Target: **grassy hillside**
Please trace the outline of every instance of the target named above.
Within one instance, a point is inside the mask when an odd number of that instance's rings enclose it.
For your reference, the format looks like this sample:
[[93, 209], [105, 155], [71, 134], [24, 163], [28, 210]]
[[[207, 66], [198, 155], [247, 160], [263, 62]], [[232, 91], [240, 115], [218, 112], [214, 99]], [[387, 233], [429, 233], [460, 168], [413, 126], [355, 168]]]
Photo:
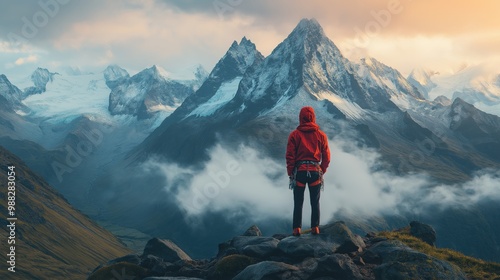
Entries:
[[[0, 279], [85, 279], [89, 272], [98, 265], [110, 259], [125, 255], [130, 252], [117, 238], [75, 209], [59, 194], [40, 177], [30, 171], [28, 167], [19, 159], [0, 146], [0, 184], [2, 188], [0, 192], [0, 218], [2, 225], [0, 232], [3, 240], [0, 247], [2, 267], [0, 271]], [[8, 212], [7, 208], [8, 194], [7, 184], [8, 180], [8, 166], [15, 166], [16, 198], [15, 214], [18, 219], [16, 223], [16, 274], [8, 272], [6, 263], [8, 250], [7, 237], [9, 235], [7, 218]]]
[[396, 239], [401, 241], [411, 248], [439, 259], [453, 263], [462, 269], [469, 279], [485, 280], [488, 279], [494, 280], [495, 279], [500, 279], [500, 263], [488, 262], [470, 257], [456, 251], [444, 248], [436, 248], [409, 234], [409, 228], [405, 228], [399, 231], [382, 232], [378, 235], [391, 239]]

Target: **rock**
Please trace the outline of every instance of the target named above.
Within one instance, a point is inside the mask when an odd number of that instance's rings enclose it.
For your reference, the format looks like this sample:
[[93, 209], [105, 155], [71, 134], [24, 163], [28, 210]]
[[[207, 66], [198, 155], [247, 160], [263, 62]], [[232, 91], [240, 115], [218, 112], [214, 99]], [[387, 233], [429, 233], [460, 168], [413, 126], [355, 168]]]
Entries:
[[272, 279], [290, 279], [293, 272], [297, 272], [300, 270], [295, 266], [280, 262], [268, 261], [264, 261], [247, 267], [241, 272], [232, 279], [235, 280], [249, 280]]
[[235, 248], [240, 254], [244, 254], [252, 257], [256, 257], [263, 258], [269, 256], [273, 254], [277, 251], [277, 246], [280, 241], [276, 239], [271, 237], [251, 236], [239, 236], [234, 238], [231, 242], [231, 246]]
[[370, 250], [365, 250], [361, 256], [363, 259], [365, 263], [376, 264], [381, 264], [382, 262], [382, 258], [377, 254]]
[[320, 232], [326, 234], [331, 235], [336, 243], [340, 244], [335, 253], [347, 253], [356, 251], [361, 252], [366, 246], [366, 245], [361, 237], [352, 233], [350, 229], [348, 228], [344, 222], [340, 221], [320, 227]]
[[249, 229], [247, 229], [243, 235], [244, 236], [262, 236], [262, 234], [260, 230], [256, 225], [252, 225]]
[[180, 276], [186, 277], [201, 278], [206, 278], [208, 273], [207, 269], [206, 269], [209, 264], [210, 263], [206, 260], [180, 260], [173, 264], [180, 266], [180, 268], [175, 275]]
[[143, 267], [133, 264], [125, 262], [120, 262], [108, 266], [104, 266], [99, 269], [91, 274], [87, 279], [89, 280], [112, 279], [143, 279], [146, 275], [147, 271]]
[[106, 264], [98, 266], [97, 268], [92, 271], [92, 273], [93, 273], [98, 270], [105, 266], [110, 266], [117, 263], [124, 262], [136, 265], [140, 265], [141, 264], [141, 260], [139, 256], [135, 254], [131, 254], [129, 255], [128, 255], [111, 260], [106, 263]]
[[328, 255], [316, 260], [317, 262], [317, 267], [313, 274], [313, 278], [325, 276], [335, 276], [335, 279], [339, 280], [344, 279], [348, 280], [353, 279], [363, 279], [358, 268], [348, 256], [340, 254], [336, 254], [332, 255]]
[[218, 246], [218, 250], [217, 257], [218, 259], [234, 254], [238, 254], [238, 251], [232, 246], [231, 245], [231, 241], [233, 240], [228, 240], [228, 241], [221, 243]]
[[291, 235], [289, 234], [275, 234], [271, 237], [278, 239], [279, 240], [281, 240]]
[[141, 280], [204, 280], [200, 278], [199, 278], [181, 277], [148, 277]]
[[432, 246], [435, 246], [436, 239], [436, 233], [435, 231], [430, 225], [426, 224], [416, 221], [412, 221], [410, 224], [410, 234], [420, 239], [428, 244]]
[[283, 239], [278, 243], [278, 249], [289, 257], [294, 258], [319, 257], [335, 253], [340, 244], [334, 242], [333, 238], [331, 236], [324, 234], [317, 235], [303, 235], [300, 237], [291, 236]]
[[145, 268], [149, 271], [151, 275], [165, 275], [166, 272], [169, 272], [174, 271], [179, 269], [180, 267], [168, 262], [164, 262], [161, 258], [151, 255], [147, 255], [147, 256], [142, 258], [142, 261], [140, 265]]
[[250, 257], [243, 255], [232, 255], [225, 257], [220, 260], [216, 263], [214, 271], [210, 278], [220, 280], [231, 279], [243, 270], [248, 266], [256, 263], [256, 260]]
[[156, 256], [163, 259], [165, 261], [170, 262], [174, 262], [180, 260], [192, 260], [183, 250], [179, 248], [176, 244], [169, 240], [164, 240], [156, 238], [152, 238], [154, 239], [149, 240], [144, 249], [143, 256], [152, 255]]
[[408, 247], [401, 242], [392, 240], [390, 241], [383, 241], [376, 244], [368, 250], [377, 255], [382, 259], [382, 264], [374, 269], [377, 279], [467, 279], [462, 271], [457, 267], [449, 263], [416, 251]]

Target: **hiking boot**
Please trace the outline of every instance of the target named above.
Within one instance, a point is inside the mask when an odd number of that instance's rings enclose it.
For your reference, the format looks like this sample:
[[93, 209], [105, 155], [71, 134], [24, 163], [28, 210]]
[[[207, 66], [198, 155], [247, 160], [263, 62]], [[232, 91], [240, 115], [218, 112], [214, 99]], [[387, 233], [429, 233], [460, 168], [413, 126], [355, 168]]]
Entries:
[[316, 235], [320, 233], [319, 227], [312, 227], [311, 229], [311, 233], [314, 235]]
[[293, 231], [293, 236], [300, 236], [301, 234], [301, 228], [294, 228]]

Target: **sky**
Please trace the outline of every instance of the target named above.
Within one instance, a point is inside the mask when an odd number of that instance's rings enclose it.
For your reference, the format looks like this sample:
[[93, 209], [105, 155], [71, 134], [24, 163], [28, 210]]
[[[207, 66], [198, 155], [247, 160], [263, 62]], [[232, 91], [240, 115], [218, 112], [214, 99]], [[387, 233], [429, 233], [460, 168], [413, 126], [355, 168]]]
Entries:
[[326, 34], [339, 48], [346, 57], [355, 61], [362, 57], [371, 56], [407, 75], [416, 67], [441, 72], [457, 71], [465, 66], [483, 64], [499, 65], [500, 59], [500, 0], [461, 1], [405, 0], [273, 0], [123, 0], [34, 0], [16, 1], [0, 0], [0, 73], [8, 76], [23, 75], [27, 76], [38, 67], [61, 72], [77, 71], [90, 72], [102, 71], [110, 64], [118, 64], [133, 73], [156, 64], [167, 70], [173, 78], [189, 78], [199, 64], [209, 72], [227, 50], [233, 41], [240, 41], [244, 35], [256, 44], [258, 50], [265, 56], [269, 55], [276, 46], [285, 39], [302, 18], [315, 18], [322, 26]]

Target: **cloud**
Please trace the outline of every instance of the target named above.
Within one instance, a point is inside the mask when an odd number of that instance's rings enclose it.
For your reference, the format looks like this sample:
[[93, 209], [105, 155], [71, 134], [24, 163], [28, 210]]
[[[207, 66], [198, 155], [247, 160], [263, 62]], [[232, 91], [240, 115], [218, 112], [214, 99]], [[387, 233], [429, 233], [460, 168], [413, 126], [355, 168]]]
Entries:
[[[334, 139], [330, 144], [332, 155], [332, 164], [325, 176], [325, 188], [321, 195], [322, 223], [333, 219], [340, 213], [365, 217], [377, 215], [422, 215], [427, 213], [428, 209], [444, 209], [455, 206], [470, 207], [486, 200], [500, 200], [500, 170], [485, 171], [478, 174], [470, 181], [462, 184], [450, 185], [436, 184], [425, 174], [416, 174], [404, 176], [397, 176], [380, 168], [380, 157], [375, 151], [357, 148], [339, 139]], [[231, 151], [219, 145], [211, 150], [211, 159], [202, 170], [193, 170], [180, 167], [174, 164], [165, 164], [155, 160], [149, 161], [146, 165], [148, 169], [160, 170], [165, 176], [165, 192], [174, 196], [186, 219], [202, 218], [209, 213], [222, 213], [229, 222], [244, 218], [256, 223], [266, 221], [290, 219], [293, 207], [293, 194], [288, 188], [288, 180], [285, 170], [284, 162], [278, 163], [259, 154], [256, 150], [243, 146], [236, 151]], [[310, 207], [305, 202], [304, 211], [304, 221], [308, 221]]]
[[33, 63], [38, 61], [38, 57], [35, 55], [30, 55], [26, 57], [23, 57], [19, 58], [13, 63], [18, 66], [28, 63]]
[[[161, 0], [127, 1], [90, 1], [72, 1], [60, 6], [57, 12], [43, 27], [37, 28], [36, 36], [29, 38], [29, 43], [48, 53], [39, 62], [48, 65], [72, 65], [94, 71], [101, 70], [103, 61], [109, 61], [139, 71], [154, 64], [159, 64], [171, 72], [176, 73], [191, 69], [193, 65], [201, 64], [210, 70], [234, 41], [246, 36], [253, 41], [264, 55], [268, 55], [291, 31], [302, 18], [317, 18], [324, 28], [326, 33], [349, 57], [351, 53], [362, 53], [370, 55], [387, 64], [408, 74], [415, 67], [431, 68], [438, 71], [464, 63], [470, 64], [500, 60], [498, 53], [500, 30], [500, 18], [496, 16], [500, 1], [483, 0], [477, 5], [447, 0], [437, 2], [426, 0], [415, 1], [405, 0], [347, 1], [335, 0], [331, 1], [317, 0], [308, 1], [290, 0], [266, 1], [262, 0], [166, 1]], [[32, 21], [35, 14], [44, 11], [37, 0], [31, 2], [13, 1], [0, 11], [0, 41], [8, 41], [7, 35], [13, 32], [21, 36], [23, 27], [26, 23], [23, 18]], [[370, 33], [370, 38], [362, 51], [354, 42], [360, 37], [360, 33]], [[108, 51], [113, 53], [112, 59], [92, 59], [105, 56]]]

